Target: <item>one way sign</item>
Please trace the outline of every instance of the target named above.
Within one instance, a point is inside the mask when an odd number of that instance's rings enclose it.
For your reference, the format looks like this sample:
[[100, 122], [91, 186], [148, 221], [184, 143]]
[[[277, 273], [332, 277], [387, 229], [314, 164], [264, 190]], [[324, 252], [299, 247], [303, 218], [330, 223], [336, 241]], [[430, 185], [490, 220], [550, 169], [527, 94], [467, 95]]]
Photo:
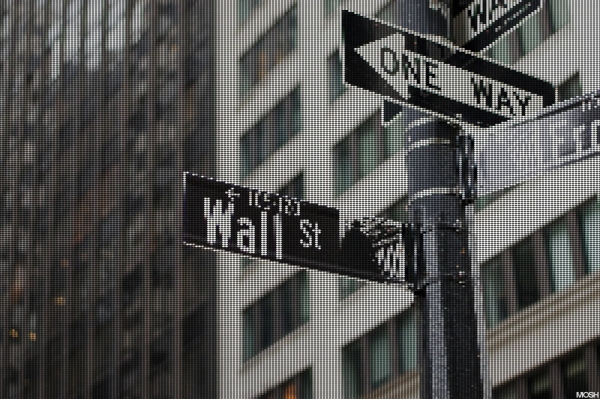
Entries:
[[554, 103], [555, 93], [553, 86], [549, 83], [503, 66], [460, 48], [361, 16], [345, 10], [342, 13], [342, 22], [345, 39], [344, 78], [346, 83], [384, 96], [398, 103], [410, 105], [449, 120], [487, 127], [515, 118], [530, 118], [537, 114], [545, 107]]

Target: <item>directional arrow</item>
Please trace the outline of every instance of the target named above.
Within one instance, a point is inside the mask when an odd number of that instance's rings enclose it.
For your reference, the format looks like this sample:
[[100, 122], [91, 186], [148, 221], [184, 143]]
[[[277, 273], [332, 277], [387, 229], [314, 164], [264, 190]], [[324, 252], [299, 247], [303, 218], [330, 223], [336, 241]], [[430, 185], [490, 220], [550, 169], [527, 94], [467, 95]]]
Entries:
[[529, 118], [535, 116], [544, 107], [554, 103], [554, 87], [549, 83], [532, 77], [452, 45], [343, 10], [342, 22], [345, 38], [344, 79], [347, 84], [371, 91], [399, 104], [406, 104], [452, 121], [487, 127], [515, 118]]

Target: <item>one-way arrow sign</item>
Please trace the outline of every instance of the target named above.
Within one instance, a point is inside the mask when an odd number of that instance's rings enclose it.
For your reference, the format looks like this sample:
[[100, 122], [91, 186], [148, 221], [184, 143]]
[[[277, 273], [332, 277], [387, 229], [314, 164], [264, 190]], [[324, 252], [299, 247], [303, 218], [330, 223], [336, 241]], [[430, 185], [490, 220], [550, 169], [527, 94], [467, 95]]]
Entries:
[[600, 155], [600, 90], [562, 103], [550, 108], [535, 118], [512, 126], [503, 126], [474, 132], [475, 144], [475, 156], [477, 167], [477, 187], [478, 195], [484, 195], [522, 182], [559, 167]]
[[549, 83], [498, 64], [472, 53], [450, 45], [343, 10], [342, 23], [345, 38], [344, 79], [347, 84], [377, 93], [401, 104], [406, 104], [455, 122], [464, 122], [483, 127], [488, 127], [515, 118], [530, 118], [537, 114], [545, 107], [554, 103], [555, 92], [553, 86]]

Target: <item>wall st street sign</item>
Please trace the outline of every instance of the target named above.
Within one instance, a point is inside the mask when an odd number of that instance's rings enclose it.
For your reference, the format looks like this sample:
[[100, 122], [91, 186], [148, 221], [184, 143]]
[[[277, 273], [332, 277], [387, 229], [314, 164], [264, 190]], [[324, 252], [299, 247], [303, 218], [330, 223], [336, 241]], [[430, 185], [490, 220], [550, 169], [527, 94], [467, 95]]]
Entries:
[[[376, 247], [360, 229], [340, 224], [339, 210], [276, 194], [218, 181], [189, 173], [184, 173], [184, 193], [183, 240], [185, 244], [212, 248], [314, 269], [381, 282], [398, 281], [404, 278], [404, 251], [402, 240], [382, 241]], [[402, 236], [402, 223], [395, 226], [388, 223], [388, 230], [392, 236]]]
[[549, 83], [501, 65], [458, 47], [396, 27], [343, 10], [342, 15], [342, 26], [345, 39], [344, 58], [344, 79], [347, 84], [376, 93], [399, 104], [406, 104], [454, 122], [463, 122], [482, 127], [488, 127], [516, 118], [530, 118], [555, 101], [555, 88]]
[[512, 126], [503, 125], [485, 130], [481, 129], [474, 131], [475, 145], [475, 158], [477, 166], [477, 187], [478, 195], [485, 195], [535, 177], [553, 169], [600, 155], [600, 90], [559, 104], [546, 110], [536, 117]]
[[486, 50], [496, 41], [520, 25], [528, 18], [540, 10], [542, 6], [542, 0], [475, 0], [460, 6], [453, 8], [453, 28], [455, 43], [459, 46], [474, 52]]

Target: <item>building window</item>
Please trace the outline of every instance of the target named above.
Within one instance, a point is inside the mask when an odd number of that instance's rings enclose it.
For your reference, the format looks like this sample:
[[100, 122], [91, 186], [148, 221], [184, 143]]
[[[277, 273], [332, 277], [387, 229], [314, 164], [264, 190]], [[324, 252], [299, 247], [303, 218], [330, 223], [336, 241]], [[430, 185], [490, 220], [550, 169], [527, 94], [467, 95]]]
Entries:
[[[494, 388], [493, 399], [513, 399], [522, 398], [530, 399], [577, 398], [577, 392], [586, 392], [593, 391], [598, 381], [598, 362], [590, 355], [598, 349], [598, 342], [596, 341], [567, 353], [562, 359], [556, 359], [531, 372], [519, 377], [507, 384]], [[527, 392], [521, 392], [522, 387]]]
[[262, 4], [263, 0], [237, 0], [238, 8], [238, 18], [239, 24], [243, 24], [248, 17]]
[[297, 87], [294, 91], [281, 101], [267, 114], [246, 133], [241, 137], [240, 142], [241, 172], [242, 176], [247, 176], [250, 172], [264, 161], [272, 154], [284, 145], [302, 129], [302, 112], [301, 105], [300, 88]]
[[554, 292], [564, 290], [574, 283], [575, 279], [573, 256], [571, 248], [571, 241], [568, 226], [564, 218], [550, 225], [546, 230], [546, 239], [548, 259], [548, 265], [550, 269], [551, 282], [552, 288]]
[[365, 285], [365, 281], [347, 277], [339, 277], [338, 279], [339, 299], [342, 300], [346, 298], [359, 289]]
[[390, 343], [387, 324], [383, 324], [369, 334], [369, 357], [371, 388], [376, 388], [382, 385], [388, 381], [391, 375]]
[[528, 378], [528, 387], [529, 399], [553, 399], [552, 390], [551, 379], [550, 372], [548, 367], [547, 367], [540, 371], [539, 371]]
[[303, 173], [300, 173], [278, 191], [278, 194], [284, 196], [295, 198], [300, 200], [304, 200], [304, 180]]
[[297, 15], [295, 4], [284, 16], [249, 49], [240, 59], [240, 97], [245, 97], [249, 90], [265, 78], [267, 74], [289, 54], [296, 49], [297, 25]]
[[289, 280], [264, 296], [245, 310], [242, 315], [243, 333], [243, 345], [244, 359], [248, 360], [277, 341], [307, 322], [310, 316], [309, 304], [308, 274], [304, 271], [297, 274]]
[[414, 308], [410, 308], [399, 315], [397, 322], [396, 330], [398, 346], [399, 373], [404, 373], [412, 370], [417, 367], [417, 349], [419, 345], [418, 343], [417, 326], [417, 314]]
[[343, 368], [344, 392], [344, 399], [356, 399], [363, 395], [363, 387], [362, 380], [363, 376], [362, 363], [362, 354], [361, 341], [357, 340], [343, 348], [342, 354]]
[[343, 67], [340, 55], [339, 49], [332, 54], [328, 57], [327, 61], [328, 83], [328, 87], [329, 101], [332, 102], [340, 96], [346, 91], [346, 87], [343, 78]]
[[311, 369], [307, 369], [284, 383], [258, 397], [258, 399], [313, 399], [312, 388], [312, 373]]
[[570, 8], [568, 0], [549, 0], [547, 3], [551, 31], [553, 33], [557, 32], [564, 27], [569, 24], [570, 20]]
[[483, 282], [483, 291], [485, 306], [486, 323], [488, 327], [493, 327], [507, 317], [508, 313], [507, 300], [505, 293], [503, 270], [501, 256], [493, 258], [481, 266], [481, 274]]
[[534, 303], [540, 299], [538, 287], [538, 282], [536, 272], [536, 261], [533, 237], [530, 236], [516, 245], [512, 248], [513, 264], [513, 270], [515, 278], [515, 283], [517, 292], [518, 309], [522, 309]]
[[503, 386], [493, 390], [492, 394], [492, 398], [495, 399], [518, 399], [517, 390], [517, 386], [513, 383], [514, 384], [509, 384], [505, 386]]
[[577, 392], [588, 392], [588, 384], [586, 372], [586, 361], [583, 353], [577, 353], [577, 354], [561, 363], [561, 368], [565, 398], [572, 398], [576, 397]]
[[[374, 390], [388, 382], [394, 377], [415, 369], [417, 365], [417, 343], [416, 312], [411, 308], [393, 319], [381, 324], [363, 336], [346, 345], [342, 350], [344, 397], [351, 399], [358, 398]], [[393, 342], [397, 344], [398, 358], [397, 367], [393, 362], [392, 350], [394, 346]]]
[[582, 236], [583, 240], [586, 270], [589, 274], [600, 270], [600, 201], [595, 200], [581, 208], [579, 216]]
[[575, 74], [566, 80], [561, 84], [557, 88], [557, 101], [559, 102], [567, 100], [574, 97], [580, 96], [582, 93], [582, 87], [579, 73], [575, 73]]
[[395, 123], [385, 128], [380, 123], [380, 110], [354, 129], [347, 137], [334, 147], [333, 152], [335, 163], [335, 170], [336, 194], [339, 195], [355, 183], [369, 174], [382, 162], [401, 148], [404, 138], [401, 118]]
[[522, 57], [535, 49], [549, 37], [570, 23], [570, 9], [568, 0], [549, 0], [544, 7], [513, 32], [500, 40], [490, 48], [489, 56], [499, 61], [510, 64], [515, 62]]

